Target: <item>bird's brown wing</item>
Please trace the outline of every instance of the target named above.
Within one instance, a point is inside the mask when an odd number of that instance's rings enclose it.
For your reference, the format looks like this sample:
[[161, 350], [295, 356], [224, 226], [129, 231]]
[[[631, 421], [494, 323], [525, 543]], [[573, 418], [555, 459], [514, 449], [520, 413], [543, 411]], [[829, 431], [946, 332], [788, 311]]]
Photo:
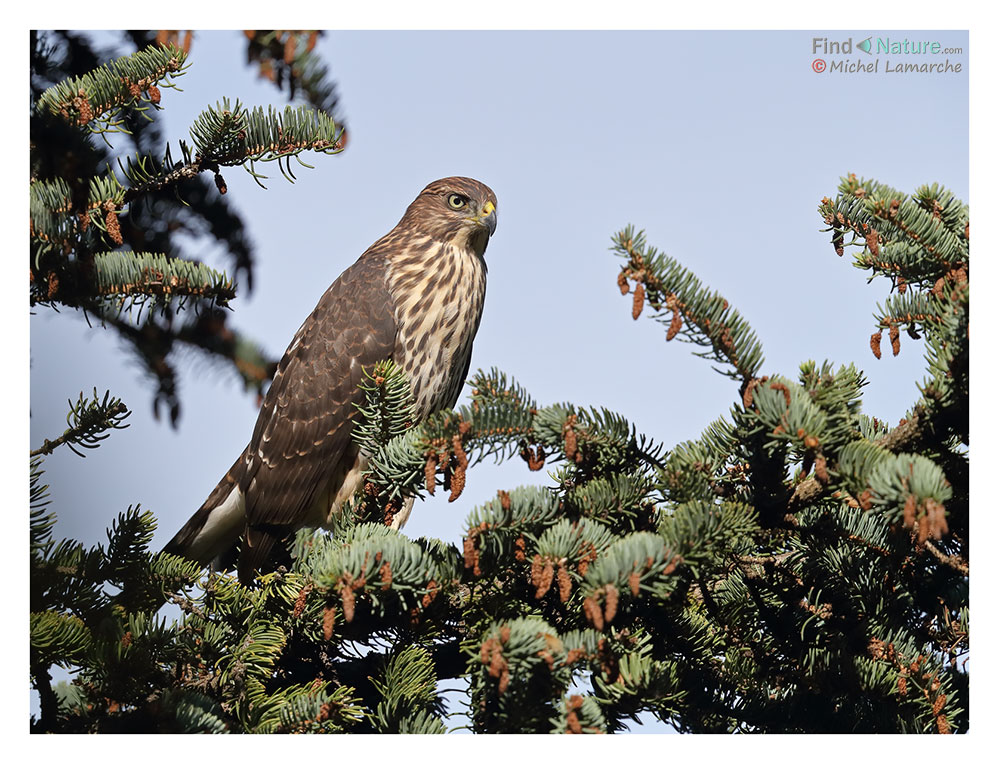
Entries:
[[385, 261], [371, 252], [346, 270], [329, 288], [297, 334], [282, 359], [264, 401], [244, 457], [246, 468], [240, 476], [240, 488], [245, 497], [247, 528], [239, 563], [240, 578], [246, 580], [266, 559], [274, 542], [301, 526], [319, 491], [325, 489], [332, 473], [344, 474], [349, 467], [340, 462], [356, 457], [351, 444], [352, 427], [362, 395], [358, 389], [364, 370], [393, 355], [397, 332], [393, 301], [385, 283]]

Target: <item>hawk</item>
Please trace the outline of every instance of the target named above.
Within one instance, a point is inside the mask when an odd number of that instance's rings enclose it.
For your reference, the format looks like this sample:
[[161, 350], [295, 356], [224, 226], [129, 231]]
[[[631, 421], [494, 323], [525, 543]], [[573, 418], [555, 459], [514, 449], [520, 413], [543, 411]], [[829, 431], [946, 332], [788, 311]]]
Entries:
[[[368, 249], [333, 282], [293, 338], [280, 363], [260, 409], [249, 443], [203, 504], [164, 549], [207, 564], [227, 553], [242, 538], [237, 569], [241, 581], [249, 584], [277, 542], [301, 527], [326, 527], [360, 486], [367, 461], [351, 438], [364, 370], [388, 358], [404, 371], [411, 383], [416, 421], [455, 404], [469, 368], [473, 340], [481, 319], [486, 285], [485, 250], [496, 225], [496, 196], [490, 188], [473, 178], [451, 177], [431, 182], [408, 207], [398, 225]], [[413, 506], [410, 498], [393, 519], [393, 525], [401, 529]]]

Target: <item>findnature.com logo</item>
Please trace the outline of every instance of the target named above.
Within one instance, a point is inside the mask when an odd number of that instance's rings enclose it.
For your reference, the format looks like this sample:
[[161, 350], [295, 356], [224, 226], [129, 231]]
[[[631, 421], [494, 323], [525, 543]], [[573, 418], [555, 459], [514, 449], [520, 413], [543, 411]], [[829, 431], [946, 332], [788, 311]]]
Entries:
[[[811, 67], [814, 72], [863, 73], [947, 73], [956, 74], [962, 72], [963, 64], [959, 61], [952, 62], [948, 56], [964, 54], [963, 47], [945, 47], [939, 40], [883, 37], [876, 37], [872, 35], [855, 42], [853, 36], [843, 40], [832, 40], [826, 37], [813, 37], [811, 44], [813, 59]], [[941, 55], [947, 57], [942, 61], [936, 59], [913, 61], [909, 56], [933, 57]], [[855, 52], [866, 54], [851, 59]]]

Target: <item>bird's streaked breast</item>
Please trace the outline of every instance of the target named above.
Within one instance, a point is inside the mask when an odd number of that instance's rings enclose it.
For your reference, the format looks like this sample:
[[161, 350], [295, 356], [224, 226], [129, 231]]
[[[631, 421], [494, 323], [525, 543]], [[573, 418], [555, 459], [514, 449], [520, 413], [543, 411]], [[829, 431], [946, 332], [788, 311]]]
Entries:
[[398, 334], [395, 360], [411, 381], [417, 418], [421, 419], [434, 412], [454, 405], [464, 382], [464, 374], [483, 309], [486, 279], [485, 265], [477, 254], [448, 244], [435, 243], [433, 254], [415, 259], [401, 258], [391, 263], [388, 276], [390, 290], [395, 299]]

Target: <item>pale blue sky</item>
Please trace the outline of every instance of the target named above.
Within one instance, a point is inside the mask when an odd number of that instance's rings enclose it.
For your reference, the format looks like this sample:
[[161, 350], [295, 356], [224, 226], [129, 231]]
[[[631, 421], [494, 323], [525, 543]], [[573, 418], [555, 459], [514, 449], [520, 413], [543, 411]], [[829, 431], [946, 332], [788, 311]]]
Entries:
[[[340, 157], [303, 157], [317, 169], [300, 171], [293, 186], [275, 168], [264, 192], [238, 167], [225, 172], [230, 201], [243, 213], [257, 251], [255, 291], [234, 301], [232, 322], [278, 356], [330, 282], [370, 244], [391, 228], [426, 182], [448, 175], [471, 175], [490, 185], [498, 195], [498, 229], [487, 254], [489, 281], [484, 315], [475, 346], [472, 368], [498, 366], [521, 382], [543, 405], [562, 401], [612, 408], [668, 447], [697, 435], [734, 403], [738, 385], [718, 374], [645, 316], [635, 323], [615, 283], [619, 260], [608, 251], [612, 234], [629, 223], [646, 230], [649, 243], [675, 257], [728, 299], [754, 327], [767, 354], [762, 373], [795, 376], [803, 359], [858, 364], [869, 378], [864, 412], [895, 422], [915, 400], [924, 365], [922, 345], [903, 336], [901, 355], [876, 360], [868, 347], [876, 304], [887, 296], [887, 283], [867, 284], [863, 273], [835, 255], [816, 208], [848, 171], [909, 191], [934, 180], [969, 200], [967, 32], [907, 33], [860, 28], [838, 32], [367, 32], [326, 34], [317, 46], [337, 82], [350, 129], [350, 146]], [[183, 413], [178, 430], [151, 418], [151, 390], [111, 331], [88, 327], [80, 316], [41, 309], [31, 319], [31, 447], [65, 429], [66, 401], [94, 388], [120, 396], [133, 410], [130, 428], [113, 435], [84, 461], [63, 448], [45, 461], [60, 535], [98, 544], [118, 512], [137, 502], [159, 517], [156, 545], [162, 545], [205, 498], [249, 438], [258, 409], [235, 379], [196, 359], [179, 364]], [[164, 90], [160, 116], [174, 147], [199, 111], [225, 96], [251, 106], [283, 103], [279, 94], [245, 66], [241, 32], [198, 33], [179, 92]], [[961, 74], [818, 74], [812, 71], [812, 37], [860, 40], [868, 36], [935, 40], [965, 52], [947, 56], [964, 67]], [[465, 516], [499, 489], [547, 479], [516, 460], [500, 467], [483, 465], [470, 472], [464, 495], [451, 505], [443, 494], [416, 505], [406, 533], [435, 536], [460, 545]], [[210, 242], [199, 242], [193, 252], [222, 267]]]

